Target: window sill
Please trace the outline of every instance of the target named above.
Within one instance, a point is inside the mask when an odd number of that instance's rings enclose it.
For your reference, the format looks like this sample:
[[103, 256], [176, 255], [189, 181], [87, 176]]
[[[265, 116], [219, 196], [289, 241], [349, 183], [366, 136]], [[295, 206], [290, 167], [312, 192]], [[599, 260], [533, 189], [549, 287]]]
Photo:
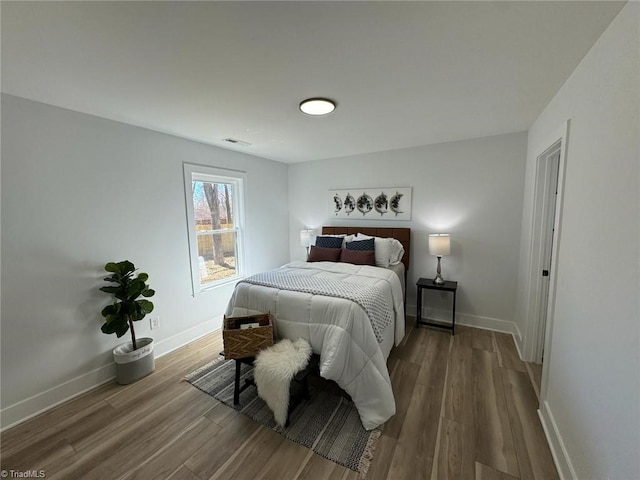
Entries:
[[231, 284], [235, 284], [245, 278], [244, 276], [240, 275], [236, 275], [227, 279], [219, 281], [214, 284], [203, 286], [201, 286], [199, 291], [194, 292], [194, 296], [210, 291], [218, 289], [218, 288], [227, 286]]

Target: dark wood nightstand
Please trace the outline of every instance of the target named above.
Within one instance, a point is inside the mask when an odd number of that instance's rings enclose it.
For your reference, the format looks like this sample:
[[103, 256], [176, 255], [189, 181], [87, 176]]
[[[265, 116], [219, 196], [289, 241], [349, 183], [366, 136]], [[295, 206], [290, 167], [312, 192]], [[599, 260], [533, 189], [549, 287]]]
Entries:
[[[458, 282], [454, 281], [445, 281], [444, 285], [438, 285], [434, 283], [432, 279], [420, 278], [416, 284], [417, 286], [417, 302], [416, 325], [417, 329], [421, 325], [436, 327], [451, 330], [451, 334], [454, 335], [455, 323], [455, 318], [456, 296]], [[422, 299], [423, 289], [451, 292], [453, 301], [452, 310], [452, 321], [451, 325], [438, 322], [429, 321], [428, 319], [422, 320]]]

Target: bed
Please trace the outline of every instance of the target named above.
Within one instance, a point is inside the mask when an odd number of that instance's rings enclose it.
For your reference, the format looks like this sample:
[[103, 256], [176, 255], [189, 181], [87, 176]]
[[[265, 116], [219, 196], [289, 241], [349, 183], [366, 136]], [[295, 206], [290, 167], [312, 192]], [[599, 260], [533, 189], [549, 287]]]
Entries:
[[[370, 430], [382, 424], [395, 414], [395, 402], [386, 363], [389, 354], [394, 345], [398, 346], [404, 336], [404, 288], [410, 253], [410, 228], [334, 227], [322, 227], [322, 235], [353, 235], [359, 232], [374, 237], [397, 238], [405, 251], [400, 264], [391, 268], [335, 262], [312, 262], [294, 261], [274, 270], [253, 276], [238, 283], [227, 307], [226, 316], [248, 315], [260, 312], [270, 312], [275, 316], [276, 337], [293, 339], [304, 338], [310, 343], [314, 352], [320, 355], [320, 376], [335, 382], [349, 394], [357, 408], [364, 428]], [[330, 293], [316, 291], [319, 284]]]

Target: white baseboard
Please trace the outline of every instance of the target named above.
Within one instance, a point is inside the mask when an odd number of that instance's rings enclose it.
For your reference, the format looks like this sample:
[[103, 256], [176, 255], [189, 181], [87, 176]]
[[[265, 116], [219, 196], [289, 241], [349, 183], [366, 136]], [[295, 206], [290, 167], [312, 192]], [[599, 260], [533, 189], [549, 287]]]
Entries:
[[[520, 334], [516, 324], [512, 321], [480, 316], [456, 312], [456, 325], [460, 325], [467, 326], [511, 334], [515, 336]], [[428, 318], [440, 322], [447, 323], [451, 323], [451, 312], [447, 310], [441, 310], [430, 308], [423, 308], [422, 318]], [[407, 305], [407, 315], [415, 315], [417, 311], [417, 306]]]
[[513, 322], [515, 327], [515, 335], [516, 343], [521, 343], [523, 338], [521, 333], [518, 327], [517, 323]]
[[[115, 379], [115, 364], [109, 364], [82, 375], [4, 408], [0, 412], [0, 432], [8, 429], [29, 419], [83, 394]], [[154, 345], [155, 357], [159, 358], [195, 340], [220, 328], [222, 321], [222, 316], [201, 323], [175, 335], [159, 341]]]
[[223, 319], [222, 315], [196, 325], [186, 330], [156, 343], [154, 349], [157, 358], [161, 357], [179, 348], [221, 328]]
[[57, 406], [71, 399], [81, 395], [99, 386], [112, 381], [115, 377], [115, 364], [111, 364], [99, 368], [58, 385], [0, 410], [0, 431], [3, 431]]
[[538, 414], [550, 448], [559, 476], [561, 480], [577, 480], [578, 478], [572, 464], [564, 443], [561, 436], [549, 406], [548, 402], [544, 401], [538, 411]]
[[522, 342], [522, 336], [519, 329], [517, 324], [514, 321], [515, 333], [513, 334], [515, 346], [520, 359], [525, 362], [522, 352], [521, 348]]
[[462, 325], [505, 333], [515, 335], [516, 327], [514, 322], [507, 320], [464, 314], [457, 314], [456, 322], [458, 325]]

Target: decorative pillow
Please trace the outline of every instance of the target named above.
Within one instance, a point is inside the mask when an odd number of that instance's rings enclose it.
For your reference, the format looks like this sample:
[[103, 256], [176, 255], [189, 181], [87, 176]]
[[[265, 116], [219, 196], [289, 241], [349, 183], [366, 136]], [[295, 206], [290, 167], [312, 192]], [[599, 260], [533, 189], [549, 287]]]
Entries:
[[346, 249], [350, 250], [367, 251], [373, 251], [375, 248], [375, 242], [373, 238], [362, 240], [355, 240], [346, 244]]
[[358, 241], [365, 239], [374, 239], [375, 243], [375, 250], [376, 266], [386, 268], [390, 265], [395, 265], [400, 263], [404, 253], [404, 249], [401, 243], [396, 239], [391, 238], [373, 237], [358, 233], [357, 236]]
[[350, 242], [354, 240], [355, 240], [356, 236], [355, 234], [349, 235], [342, 234], [338, 235], [330, 234], [324, 234], [321, 236], [326, 237], [339, 237], [343, 238], [342, 248], [344, 248], [346, 243]]
[[310, 262], [328, 261], [332, 262], [336, 262], [340, 261], [341, 249], [339, 248], [326, 248], [315, 246], [311, 246], [309, 255], [307, 261]]
[[315, 245], [318, 247], [327, 248], [337, 249], [341, 249], [342, 247], [344, 236], [335, 236], [337, 237], [329, 236], [317, 236]]
[[373, 250], [362, 250], [342, 249], [340, 258], [340, 262], [349, 263], [357, 265], [375, 265], [375, 254]]

